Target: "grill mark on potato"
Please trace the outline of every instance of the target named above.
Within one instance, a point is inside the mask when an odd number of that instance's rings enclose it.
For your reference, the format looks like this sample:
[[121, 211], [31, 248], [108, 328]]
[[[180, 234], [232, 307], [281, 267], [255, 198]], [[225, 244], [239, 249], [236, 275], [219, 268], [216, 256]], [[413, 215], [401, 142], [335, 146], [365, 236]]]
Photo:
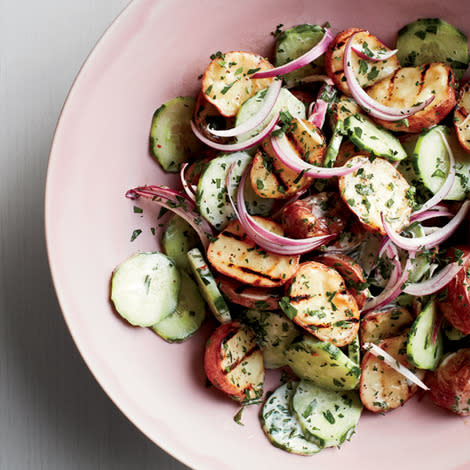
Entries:
[[225, 354], [224, 344], [228, 342], [233, 336], [239, 332], [238, 328], [233, 328], [224, 338], [221, 343], [220, 348], [220, 359], [222, 360], [224, 359], [226, 355]]
[[233, 371], [238, 365], [243, 362], [248, 360], [250, 356], [258, 350], [258, 346], [255, 344], [244, 356], [237, 361], [232, 364], [223, 371], [223, 374], [226, 375]]
[[392, 96], [395, 85], [395, 79], [400, 69], [397, 69], [392, 75], [389, 80], [387, 94], [386, 100], [389, 101]]
[[[274, 160], [268, 153], [263, 150], [261, 150], [261, 151], [263, 155], [263, 165], [266, 170], [266, 172], [272, 175], [276, 181], [278, 187], [280, 187], [287, 188], [288, 186], [285, 180], [281, 178], [282, 171], [278, 170], [279, 169], [274, 168], [274, 164], [273, 160]], [[269, 159], [271, 167], [271, 169], [267, 168], [265, 164], [264, 163], [265, 159]]]
[[288, 133], [287, 132], [286, 137], [290, 144], [294, 149], [296, 153], [300, 159], [304, 160], [304, 150], [300, 144], [295, 138], [292, 134]]
[[[353, 325], [357, 323], [359, 323], [360, 319], [356, 318], [351, 318], [349, 319], [339, 320], [335, 322], [317, 323], [308, 326], [309, 329], [316, 330], [322, 328], [339, 328], [344, 324], [349, 324]], [[341, 321], [341, 326], [336, 324]]]
[[419, 86], [417, 94], [419, 97], [419, 95], [422, 91], [425, 83], [426, 81], [426, 76], [428, 71], [430, 67], [430, 64], [424, 64], [422, 67], [420, 75], [420, 79]]
[[227, 265], [230, 267], [235, 267], [244, 272], [256, 275], [272, 281], [276, 281], [281, 278], [271, 276], [268, 274], [254, 270], [248, 267], [241, 266], [235, 266], [232, 262]]
[[290, 303], [294, 303], [309, 299], [313, 296], [306, 294], [304, 295], [300, 295], [289, 297], [289, 299]]
[[236, 234], [232, 232], [228, 231], [224, 231], [221, 235], [226, 237], [235, 239], [241, 242], [244, 242], [247, 237], [248, 236], [244, 233], [243, 235]]
[[468, 113], [464, 107], [460, 107], [456, 109], [456, 113], [463, 119], [465, 119], [468, 115]]
[[344, 39], [338, 42], [335, 46], [333, 50], [337, 50], [342, 48], [342, 47], [346, 45], [353, 33], [354, 32], [360, 32], [364, 30], [358, 30], [356, 31], [350, 32]]

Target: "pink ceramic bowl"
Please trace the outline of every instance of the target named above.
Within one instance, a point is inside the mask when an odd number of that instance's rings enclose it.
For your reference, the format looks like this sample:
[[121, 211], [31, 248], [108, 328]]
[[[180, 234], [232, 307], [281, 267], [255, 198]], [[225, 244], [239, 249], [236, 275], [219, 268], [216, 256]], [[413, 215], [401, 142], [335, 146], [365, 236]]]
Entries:
[[[208, 63], [210, 54], [218, 50], [250, 50], [270, 55], [274, 39], [268, 34], [280, 23], [287, 25], [330, 22], [334, 31], [354, 26], [364, 27], [392, 44], [400, 26], [419, 17], [441, 17], [470, 34], [470, 6], [466, 0], [396, 0], [385, 2], [366, 0], [345, 1], [285, 0], [135, 0], [111, 26], [87, 60], [70, 93], [60, 119], [52, 148], [47, 179], [46, 206], [47, 243], [53, 279], [66, 322], [83, 357], [98, 381], [116, 404], [138, 428], [163, 449], [193, 468], [214, 470], [229, 469], [343, 468], [369, 470], [424, 468], [428, 470], [470, 469], [470, 422], [437, 409], [425, 399], [419, 404], [416, 399], [386, 416], [364, 413], [353, 439], [340, 450], [328, 449], [313, 457], [294, 456], [271, 446], [260, 428], [255, 407], [245, 411], [243, 428], [232, 421], [237, 405], [205, 386], [202, 356], [208, 329], [183, 345], [168, 345], [149, 330], [129, 327], [114, 314], [108, 299], [110, 274], [115, 266], [137, 250], [155, 250], [158, 242], [149, 230], [156, 225], [156, 210], [146, 207], [142, 217], [132, 213], [133, 203], [123, 197], [127, 188], [146, 183], [174, 184], [177, 178], [164, 174], [148, 154], [148, 132], [153, 111], [163, 102], [178, 95], [194, 95], [200, 85], [198, 78]], [[144, 232], [134, 243], [130, 243], [130, 235], [138, 227]]]

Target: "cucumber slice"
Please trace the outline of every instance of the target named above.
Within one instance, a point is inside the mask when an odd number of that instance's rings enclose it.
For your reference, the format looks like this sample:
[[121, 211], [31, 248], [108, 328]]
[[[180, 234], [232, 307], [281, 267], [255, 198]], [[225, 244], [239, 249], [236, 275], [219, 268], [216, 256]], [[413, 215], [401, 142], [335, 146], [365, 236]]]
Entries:
[[337, 120], [332, 136], [329, 142], [325, 156], [324, 165], [326, 167], [330, 167], [334, 166], [334, 162], [335, 162], [339, 152], [341, 144], [343, 140], [344, 136], [344, 130], [343, 121]]
[[[287, 111], [295, 118], [306, 119], [306, 110], [305, 105], [290, 92], [286, 89], [282, 88], [278, 98], [270, 114], [261, 125], [251, 131], [237, 137], [238, 142], [243, 142], [256, 135], [267, 125], [277, 112]], [[242, 104], [236, 118], [236, 127], [249, 119], [259, 111], [262, 105], [267, 89], [258, 92], [253, 96]]]
[[293, 343], [286, 348], [285, 354], [287, 359], [287, 363], [299, 378], [310, 380], [319, 386], [333, 390], [353, 390], [358, 386], [361, 373], [361, 369], [337, 347], [328, 342], [322, 342], [310, 337], [306, 337], [300, 341]]
[[[433, 258], [433, 249], [429, 250], [423, 249], [416, 255], [409, 273], [408, 282], [415, 283], [421, 281], [429, 270], [431, 269], [431, 262]], [[425, 232], [422, 225], [418, 222], [413, 222], [410, 226], [403, 230], [404, 233], [412, 238], [417, 238], [425, 236]], [[404, 258], [408, 255], [404, 250], [400, 250], [400, 258]]]
[[446, 338], [451, 341], [458, 341], [466, 337], [467, 335], [458, 330], [454, 327], [446, 320], [444, 320], [442, 324], [442, 330]]
[[421, 369], [428, 370], [434, 370], [441, 360], [443, 353], [443, 345], [441, 333], [438, 332], [435, 343], [432, 342], [433, 331], [437, 320], [437, 308], [434, 300], [431, 300], [426, 306], [416, 319], [411, 328], [408, 335], [407, 352], [407, 358], [411, 364]]
[[348, 356], [356, 365], [360, 365], [360, 346], [359, 335], [357, 335], [353, 341], [348, 345]]
[[303, 433], [300, 425], [295, 415], [291, 412], [290, 407], [291, 400], [297, 384], [296, 382], [288, 382], [277, 388], [268, 398], [262, 408], [260, 415], [260, 420], [263, 430], [273, 445], [290, 453], [302, 455], [311, 455], [319, 452], [322, 448], [316, 444], [306, 439]]
[[298, 336], [299, 331], [292, 321], [283, 314], [278, 312], [262, 311], [250, 309], [246, 311], [245, 316], [247, 323], [256, 334], [257, 342], [263, 353], [265, 367], [271, 369], [278, 368], [286, 365], [286, 359], [284, 352], [286, 348]]
[[[281, 33], [277, 40], [275, 48], [275, 66], [281, 66], [299, 57], [308, 51], [320, 41], [324, 35], [324, 30], [320, 25], [302, 24], [293, 27]], [[307, 76], [322, 73], [324, 66], [324, 54], [322, 56], [309, 64], [304, 66], [299, 69], [284, 75], [284, 79], [295, 82]]]
[[199, 237], [190, 224], [176, 214], [174, 214], [168, 223], [162, 235], [162, 246], [165, 253], [175, 261], [176, 266], [180, 269], [188, 270], [190, 269], [187, 254], [189, 250], [198, 246]]
[[156, 324], [151, 327], [153, 331], [168, 342], [183, 342], [197, 332], [205, 318], [205, 304], [194, 281], [183, 271], [181, 273], [181, 286], [179, 298], [177, 306], [174, 312]]
[[403, 147], [398, 139], [388, 131], [377, 126], [372, 120], [367, 117], [356, 114], [348, 117], [344, 122], [345, 130], [347, 130], [351, 141], [359, 148], [372, 153], [377, 156], [386, 158], [391, 161], [397, 161], [405, 159], [408, 156]]
[[444, 133], [451, 148], [456, 162], [456, 177], [455, 182], [445, 199], [448, 200], [464, 200], [470, 191], [470, 155], [463, 150], [459, 143], [454, 130], [443, 126], [437, 126], [430, 129], [421, 135], [417, 142], [413, 156], [415, 169], [417, 175], [426, 188], [434, 194], [438, 191], [444, 182], [449, 170], [449, 160], [447, 151], [440, 134], [438, 130]]
[[181, 164], [187, 161], [197, 154], [202, 148], [201, 143], [195, 136], [191, 129], [190, 124], [193, 115], [195, 104], [194, 98], [190, 97], [177, 97], [159, 107], [153, 115], [150, 134], [150, 152], [157, 160], [165, 171], [170, 172], [178, 172]]
[[422, 65], [427, 63], [440, 62], [446, 62], [452, 67], [456, 80], [462, 79], [469, 64], [469, 51], [466, 35], [456, 28], [448, 23], [438, 18], [422, 18], [405, 26], [398, 32], [397, 47], [398, 51], [397, 56], [402, 67]]
[[180, 287], [180, 275], [173, 261], [165, 255], [155, 252], [141, 252], [129, 258], [116, 268], [113, 274], [111, 284], [111, 299], [118, 313], [132, 325], [146, 327], [154, 325], [172, 313], [177, 306]]
[[301, 380], [292, 398], [292, 407], [304, 434], [308, 439], [322, 447], [329, 447], [338, 446], [350, 439], [359, 420], [362, 410], [362, 404], [357, 392], [332, 391], [322, 388], [307, 380]]
[[199, 287], [202, 296], [207, 303], [211, 311], [214, 315], [216, 319], [222, 323], [226, 323], [231, 321], [231, 316], [227, 305], [223, 297], [218, 288], [214, 278], [202, 254], [198, 248], [194, 248], [188, 252], [187, 256], [191, 268]]
[[[223, 154], [210, 161], [199, 180], [196, 198], [197, 205], [202, 216], [218, 230], [222, 230], [235, 216], [234, 212], [227, 195], [226, 180], [226, 176], [232, 164], [235, 164], [232, 173], [232, 198], [236, 199], [236, 194], [241, 176], [247, 166], [251, 161], [251, 156], [246, 152], [236, 152], [231, 154]], [[245, 188], [245, 197], [247, 208], [250, 214], [255, 215], [268, 215], [273, 205], [273, 200], [262, 198], [257, 195], [248, 183]]]
[[400, 161], [397, 169], [407, 181], [410, 185], [416, 187], [415, 198], [416, 203], [421, 205], [423, 204], [432, 197], [432, 193], [425, 187], [416, 173], [414, 165], [414, 155], [416, 144], [419, 138], [419, 134], [409, 134], [399, 140], [400, 141], [408, 156], [408, 157]]

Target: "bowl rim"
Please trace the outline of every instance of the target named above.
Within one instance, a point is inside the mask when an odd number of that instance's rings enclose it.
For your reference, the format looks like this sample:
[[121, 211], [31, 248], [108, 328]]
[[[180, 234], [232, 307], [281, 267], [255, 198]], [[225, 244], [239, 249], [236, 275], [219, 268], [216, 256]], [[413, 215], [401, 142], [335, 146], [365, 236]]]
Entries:
[[173, 446], [170, 441], [165, 439], [164, 434], [160, 434], [157, 439], [151, 436], [149, 431], [145, 429], [143, 425], [139, 425], [137, 420], [132, 418], [132, 413], [120, 399], [118, 394], [113, 394], [111, 389], [100, 376], [95, 369], [93, 357], [87, 353], [79, 336], [75, 333], [73, 325], [67, 316], [68, 302], [60, 286], [61, 282], [55, 274], [57, 270], [56, 266], [58, 262], [54, 257], [51, 243], [50, 228], [53, 215], [50, 208], [52, 196], [51, 182], [54, 178], [55, 166], [60, 157], [55, 150], [70, 108], [73, 104], [77, 90], [78, 85], [87, 69], [92, 66], [97, 56], [108, 41], [112, 40], [114, 31], [144, 0], [129, 0], [96, 41], [81, 65], [70, 87], [59, 114], [51, 143], [46, 171], [44, 205], [44, 228], [46, 249], [49, 268], [54, 289], [61, 313], [69, 332], [80, 355], [93, 377], [108, 397], [131, 424], [135, 427], [154, 444], [176, 460], [189, 467], [191, 466], [191, 457], [184, 449]]

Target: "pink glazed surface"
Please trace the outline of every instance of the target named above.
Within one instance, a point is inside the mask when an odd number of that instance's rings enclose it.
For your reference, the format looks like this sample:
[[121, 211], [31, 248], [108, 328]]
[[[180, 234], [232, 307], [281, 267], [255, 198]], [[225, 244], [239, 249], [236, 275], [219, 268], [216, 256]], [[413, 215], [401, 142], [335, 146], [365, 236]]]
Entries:
[[[81, 354], [98, 381], [122, 412], [148, 437], [175, 457], [193, 468], [210, 470], [233, 469], [339, 468], [383, 470], [421, 468], [429, 470], [470, 469], [470, 420], [453, 416], [435, 407], [426, 399], [419, 403], [416, 399], [386, 416], [364, 413], [353, 439], [340, 450], [328, 449], [313, 457], [301, 457], [286, 453], [270, 445], [260, 428], [255, 407], [246, 411], [243, 418], [245, 426], [239, 426], [231, 420], [238, 407], [214, 390], [206, 388], [202, 364], [203, 345], [210, 331], [207, 325], [199, 335], [183, 345], [169, 345], [148, 330], [132, 328], [116, 317], [108, 300], [110, 274], [115, 266], [137, 250], [158, 250], [158, 243], [148, 229], [155, 225], [156, 209], [145, 206], [144, 218], [132, 213], [132, 202], [123, 197], [127, 188], [147, 183], [175, 185], [176, 178], [164, 174], [148, 154], [148, 132], [153, 111], [163, 102], [178, 95], [194, 95], [200, 85], [199, 77], [208, 63], [209, 55], [218, 50], [250, 50], [270, 55], [274, 41], [269, 34], [277, 24], [322, 23], [329, 20], [335, 32], [348, 27], [365, 27], [392, 45], [399, 27], [419, 17], [441, 17], [470, 34], [470, 6], [467, 1], [399, 0], [378, 3], [374, 1], [254, 0], [221, 1], [217, 0], [135, 0], [110, 27], [89, 57], [73, 86], [62, 113], [51, 152], [46, 190], [46, 235], [52, 275], [66, 322]], [[133, 243], [128, 242], [134, 228], [143, 228], [143, 234]]]

